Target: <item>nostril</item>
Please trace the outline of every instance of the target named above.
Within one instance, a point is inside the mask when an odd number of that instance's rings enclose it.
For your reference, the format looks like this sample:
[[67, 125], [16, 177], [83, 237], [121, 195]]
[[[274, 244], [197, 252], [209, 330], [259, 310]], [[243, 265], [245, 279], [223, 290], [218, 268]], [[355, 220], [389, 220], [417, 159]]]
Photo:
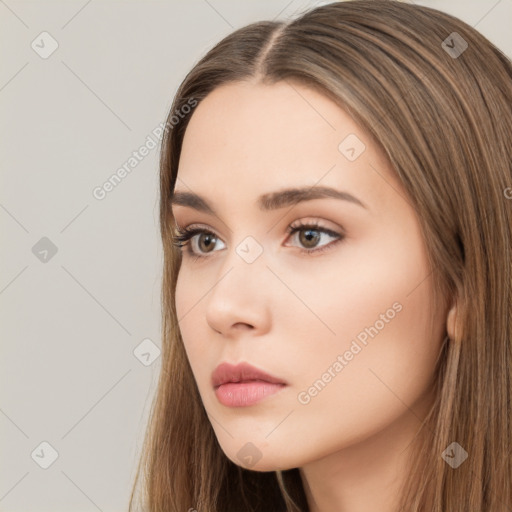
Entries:
[[246, 330], [250, 330], [254, 329], [254, 326], [251, 325], [246, 323], [239, 322], [235, 324], [234, 323], [233, 328], [234, 328]]

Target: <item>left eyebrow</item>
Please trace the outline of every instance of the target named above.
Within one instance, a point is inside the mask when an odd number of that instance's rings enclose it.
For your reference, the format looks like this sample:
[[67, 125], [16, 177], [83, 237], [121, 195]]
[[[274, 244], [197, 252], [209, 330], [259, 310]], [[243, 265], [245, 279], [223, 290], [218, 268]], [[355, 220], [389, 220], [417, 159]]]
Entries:
[[[257, 200], [259, 209], [263, 211], [270, 211], [294, 205], [303, 202], [317, 199], [332, 198], [347, 201], [362, 207], [368, 209], [367, 205], [353, 195], [347, 192], [328, 187], [319, 186], [315, 187], [291, 188], [261, 195]], [[202, 212], [216, 216], [217, 214], [208, 202], [202, 197], [196, 193], [175, 191], [171, 198], [171, 206], [177, 205], [189, 207]]]

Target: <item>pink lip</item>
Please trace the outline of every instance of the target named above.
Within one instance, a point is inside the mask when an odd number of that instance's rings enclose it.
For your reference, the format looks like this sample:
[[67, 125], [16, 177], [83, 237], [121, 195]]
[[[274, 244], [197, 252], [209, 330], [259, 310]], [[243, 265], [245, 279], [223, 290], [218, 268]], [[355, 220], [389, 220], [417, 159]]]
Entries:
[[285, 381], [260, 370], [246, 363], [241, 363], [235, 366], [228, 363], [223, 363], [216, 368], [212, 375], [212, 385], [215, 389], [215, 393], [220, 403], [227, 406], [236, 407], [240, 407], [252, 405], [277, 392], [287, 385]]

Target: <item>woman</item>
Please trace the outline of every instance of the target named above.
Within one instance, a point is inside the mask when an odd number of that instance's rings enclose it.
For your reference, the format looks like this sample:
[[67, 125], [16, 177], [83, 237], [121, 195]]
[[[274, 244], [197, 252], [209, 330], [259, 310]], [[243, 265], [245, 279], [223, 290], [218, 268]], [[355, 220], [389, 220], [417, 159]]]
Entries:
[[144, 511], [265, 511], [494, 512], [512, 510], [512, 253], [512, 64], [502, 53], [474, 29], [454, 17], [429, 8], [389, 1], [356, 0], [320, 6], [287, 23], [261, 22], [241, 28], [221, 41], [187, 74], [174, 99], [162, 145], [160, 222], [164, 249], [162, 370], [139, 469]]

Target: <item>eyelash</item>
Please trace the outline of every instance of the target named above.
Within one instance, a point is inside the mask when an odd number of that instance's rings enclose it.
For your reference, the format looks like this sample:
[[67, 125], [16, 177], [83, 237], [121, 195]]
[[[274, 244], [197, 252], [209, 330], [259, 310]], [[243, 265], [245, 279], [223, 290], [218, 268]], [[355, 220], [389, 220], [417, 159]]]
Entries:
[[[322, 228], [316, 221], [312, 223], [300, 223], [288, 226], [287, 230], [287, 234], [291, 236], [298, 232], [302, 231], [311, 230], [320, 232], [338, 238], [332, 242], [324, 245], [317, 249], [307, 249], [299, 248], [300, 253], [311, 256], [319, 254], [332, 248], [344, 239], [344, 235], [326, 228]], [[190, 241], [196, 234], [208, 234], [218, 239], [217, 235], [212, 230], [197, 227], [195, 228], [182, 228], [176, 226], [176, 234], [173, 239], [173, 245], [181, 250], [185, 245], [187, 255], [195, 258], [195, 260], [208, 258], [209, 256], [198, 254], [192, 251]]]

